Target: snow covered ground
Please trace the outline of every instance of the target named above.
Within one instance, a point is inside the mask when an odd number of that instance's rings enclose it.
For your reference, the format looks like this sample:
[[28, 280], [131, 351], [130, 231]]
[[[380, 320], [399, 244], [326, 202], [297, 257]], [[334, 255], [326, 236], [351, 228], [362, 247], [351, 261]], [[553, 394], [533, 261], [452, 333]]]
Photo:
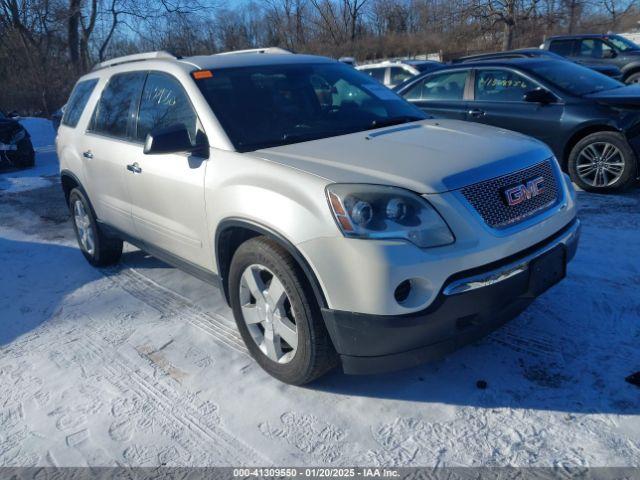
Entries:
[[[579, 195], [584, 230], [581, 247], [565, 281], [542, 296], [521, 316], [487, 338], [436, 363], [388, 375], [351, 378], [336, 371], [306, 389], [286, 386], [266, 375], [248, 356], [218, 291], [128, 246], [119, 267], [94, 270], [79, 253], [57, 180], [51, 133], [42, 121], [29, 119], [38, 149], [36, 170], [0, 175], [0, 466], [173, 465], [389, 465], [640, 466], [640, 390], [623, 379], [640, 368], [640, 188], [620, 196]], [[477, 380], [487, 381], [487, 389], [477, 389]]]

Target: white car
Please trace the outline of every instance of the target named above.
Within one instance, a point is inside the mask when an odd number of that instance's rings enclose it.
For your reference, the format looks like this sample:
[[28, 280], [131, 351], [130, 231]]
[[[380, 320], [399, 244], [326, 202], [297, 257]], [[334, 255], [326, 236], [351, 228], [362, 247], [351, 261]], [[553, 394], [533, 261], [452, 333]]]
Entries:
[[443, 63], [433, 60], [416, 60], [389, 61], [360, 65], [355, 68], [374, 78], [381, 83], [390, 88], [394, 88], [409, 79], [421, 73], [431, 72], [443, 67]]
[[516, 133], [472, 123], [431, 119], [378, 82], [346, 65], [322, 57], [266, 52], [176, 58], [162, 51], [110, 60], [79, 80], [70, 97], [57, 137], [63, 189], [71, 210], [81, 251], [91, 264], [102, 267], [119, 261], [124, 240], [223, 289], [248, 350], [266, 371], [286, 383], [305, 384], [340, 364], [346, 373], [381, 372], [426, 362], [480, 337], [519, 314], [537, 296], [564, 277], [567, 262], [574, 256], [579, 234], [574, 191], [549, 149], [538, 141]]

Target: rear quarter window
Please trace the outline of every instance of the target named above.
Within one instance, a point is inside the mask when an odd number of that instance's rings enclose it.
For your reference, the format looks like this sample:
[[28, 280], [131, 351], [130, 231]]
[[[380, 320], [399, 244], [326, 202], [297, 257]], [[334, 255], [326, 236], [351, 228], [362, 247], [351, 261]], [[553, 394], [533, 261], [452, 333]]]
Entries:
[[66, 105], [65, 111], [61, 122], [63, 125], [75, 128], [98, 81], [98, 78], [84, 81], [78, 83], [73, 90]]
[[382, 83], [384, 82], [385, 73], [386, 71], [386, 67], [382, 67], [384, 68], [369, 68], [361, 70], [364, 73], [372, 77]]

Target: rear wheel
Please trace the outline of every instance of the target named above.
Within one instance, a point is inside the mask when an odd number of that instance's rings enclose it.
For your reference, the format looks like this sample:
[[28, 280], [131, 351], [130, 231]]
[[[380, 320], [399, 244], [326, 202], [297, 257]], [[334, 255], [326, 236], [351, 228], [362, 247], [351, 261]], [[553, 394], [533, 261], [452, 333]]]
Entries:
[[29, 168], [35, 166], [35, 152], [32, 143], [30, 139], [26, 138], [17, 144], [18, 148], [19, 166], [23, 168]]
[[576, 144], [569, 157], [568, 167], [571, 178], [581, 188], [588, 191], [620, 191], [630, 186], [633, 181], [636, 170], [636, 157], [623, 135], [616, 132], [599, 132], [587, 136]]
[[628, 84], [636, 84], [640, 83], [640, 72], [637, 72], [630, 75], [626, 78], [625, 83]]
[[123, 243], [120, 239], [108, 236], [100, 229], [89, 203], [82, 191], [76, 188], [71, 191], [69, 198], [69, 205], [73, 221], [74, 228], [80, 249], [87, 260], [94, 266], [105, 266], [117, 263], [122, 255]]
[[269, 374], [286, 383], [300, 385], [307, 383], [319, 377], [337, 365], [337, 357], [322, 318], [313, 293], [301, 269], [290, 255], [276, 243], [263, 237], [257, 237], [246, 242], [240, 246], [233, 257], [229, 277], [230, 300], [238, 328], [251, 355]]

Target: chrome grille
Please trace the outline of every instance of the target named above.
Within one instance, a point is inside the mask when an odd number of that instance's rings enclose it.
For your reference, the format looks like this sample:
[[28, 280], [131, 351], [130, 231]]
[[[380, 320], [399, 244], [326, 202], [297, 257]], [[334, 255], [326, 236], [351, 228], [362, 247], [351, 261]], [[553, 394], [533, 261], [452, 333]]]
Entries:
[[[499, 229], [513, 225], [552, 207], [559, 199], [559, 192], [557, 180], [550, 159], [533, 166], [504, 176], [480, 182], [460, 189], [464, 196], [490, 227]], [[538, 177], [544, 177], [543, 188], [541, 193], [517, 205], [509, 206], [503, 191], [509, 188], [524, 183]]]

